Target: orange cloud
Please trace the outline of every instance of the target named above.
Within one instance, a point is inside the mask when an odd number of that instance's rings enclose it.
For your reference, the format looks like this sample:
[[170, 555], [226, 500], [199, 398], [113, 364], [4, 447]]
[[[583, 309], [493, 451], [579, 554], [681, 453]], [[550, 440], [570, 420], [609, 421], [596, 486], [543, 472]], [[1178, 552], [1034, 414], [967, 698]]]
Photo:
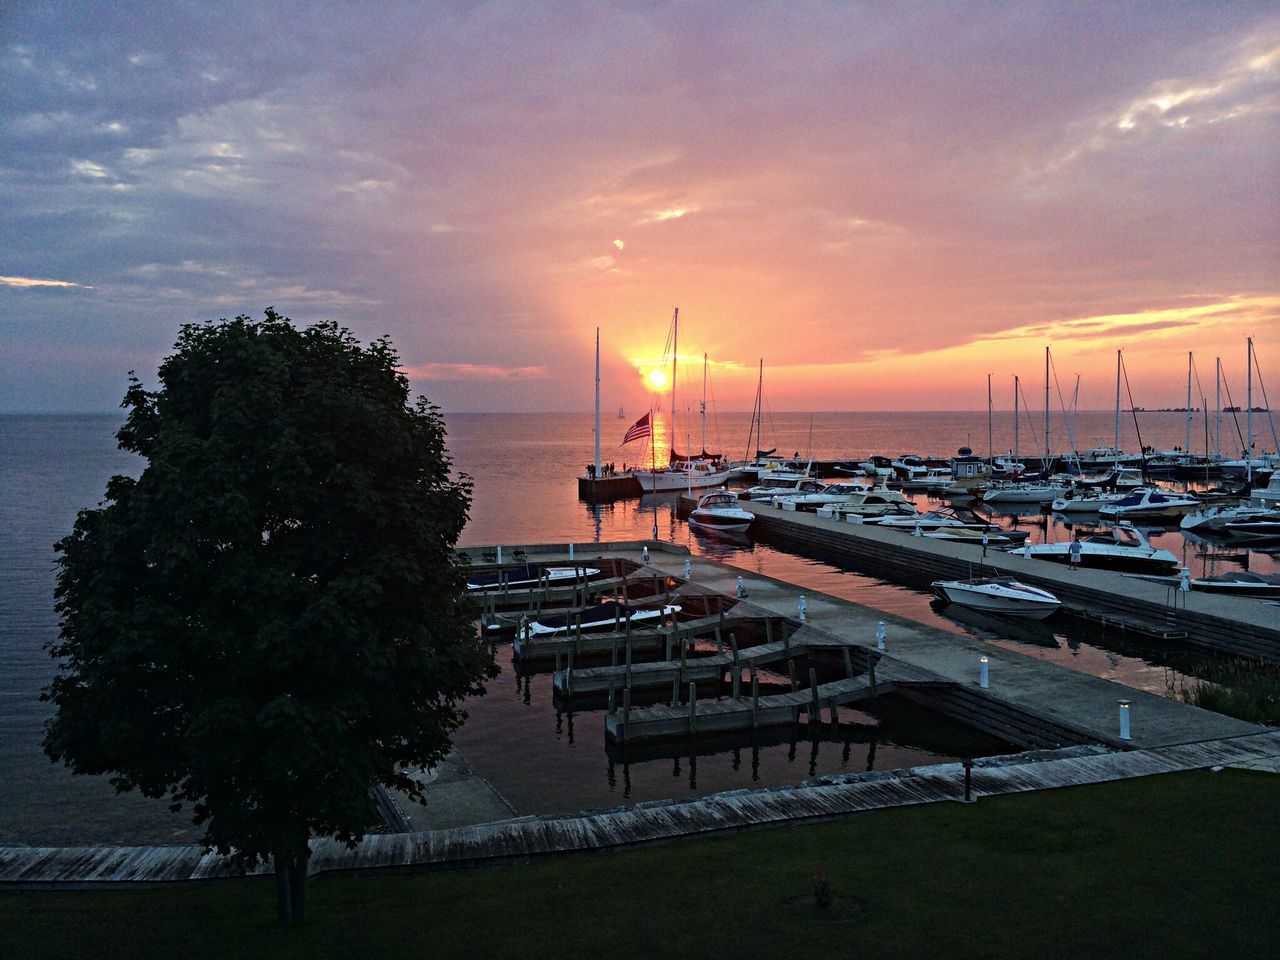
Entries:
[[88, 285], [68, 281], [9, 276], [0, 276], [0, 284], [22, 288], [41, 287], [72, 288], [95, 289]]
[[531, 366], [509, 367], [504, 366], [463, 363], [429, 363], [400, 369], [403, 373], [412, 378], [442, 381], [485, 381], [540, 380], [549, 378], [551, 373], [543, 366]]

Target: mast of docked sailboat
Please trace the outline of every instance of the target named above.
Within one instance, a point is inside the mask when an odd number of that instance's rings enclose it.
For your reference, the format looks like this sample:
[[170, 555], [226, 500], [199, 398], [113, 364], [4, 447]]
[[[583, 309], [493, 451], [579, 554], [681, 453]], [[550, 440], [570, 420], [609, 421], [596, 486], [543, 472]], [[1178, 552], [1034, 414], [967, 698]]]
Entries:
[[1019, 459], [1019, 399], [1020, 381], [1018, 375], [1014, 375], [1014, 409], [1015, 421], [1013, 455], [1013, 462], [1017, 463]]
[[594, 455], [594, 477], [599, 478], [601, 474], [601, 419], [600, 388], [600, 328], [597, 326], [595, 342], [595, 411], [594, 430], [595, 434]]
[[678, 307], [674, 307], [673, 316], [672, 357], [672, 366], [670, 412], [671, 427], [670, 432], [671, 455], [669, 455], [669, 464], [673, 464], [674, 444], [676, 440], [676, 390], [678, 347]]
[[1051, 455], [1050, 448], [1051, 444], [1050, 439], [1050, 347], [1046, 345], [1045, 352], [1045, 397], [1044, 416], [1045, 470], [1048, 470]]
[[752, 413], [752, 421], [750, 425], [747, 450], [744, 456], [744, 461], [750, 463], [755, 459], [752, 453], [752, 434], [756, 434], [756, 442], [762, 447], [762, 437], [759, 430], [761, 415], [762, 395], [763, 362], [762, 357], [759, 361], [759, 372], [757, 392]]
[[700, 411], [701, 415], [701, 454], [706, 454], [706, 405], [707, 383], [707, 355], [704, 351], [704, 365], [703, 394]]
[[992, 428], [993, 403], [992, 394], [992, 375], [988, 372], [988, 458], [988, 462], [994, 469], [993, 437]]
[[1251, 484], [1252, 453], [1254, 444], [1254, 437], [1252, 427], [1252, 414], [1253, 410], [1252, 391], [1253, 369], [1253, 344], [1252, 337], [1247, 337], [1247, 380], [1246, 403], [1246, 448], [1245, 452], [1246, 470], [1246, 482]]
[[1184, 457], [1189, 456], [1191, 448], [1192, 404], [1192, 372], [1193, 354], [1189, 350], [1188, 355], [1187, 388], [1186, 393], [1186, 417], [1185, 444], [1183, 450]]
[[1220, 357], [1215, 357], [1215, 455], [1218, 462], [1222, 460], [1221, 439], [1221, 423], [1222, 417], [1221, 388], [1222, 366]]
[[1121, 350], [1117, 349], [1116, 383], [1115, 406], [1114, 448], [1115, 464], [1118, 467], [1120, 456], [1120, 425], [1121, 403]]

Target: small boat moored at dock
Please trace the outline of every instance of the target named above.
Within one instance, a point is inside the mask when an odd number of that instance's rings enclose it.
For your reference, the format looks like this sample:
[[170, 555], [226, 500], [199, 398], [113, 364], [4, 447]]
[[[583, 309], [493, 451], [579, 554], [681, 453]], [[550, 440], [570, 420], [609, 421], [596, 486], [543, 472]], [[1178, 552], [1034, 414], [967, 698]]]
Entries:
[[1198, 509], [1201, 505], [1199, 499], [1192, 495], [1179, 494], [1148, 488], [1141, 488], [1132, 491], [1123, 498], [1102, 505], [1097, 512], [1103, 519], [1121, 519], [1174, 520]]
[[1110, 532], [1098, 532], [1074, 541], [1064, 541], [1026, 545], [1007, 552], [1012, 555], [1053, 561], [1066, 564], [1070, 562], [1073, 543], [1079, 545], [1080, 566], [1107, 569], [1168, 571], [1179, 567], [1179, 560], [1172, 552], [1153, 546], [1142, 531], [1126, 522], [1121, 522], [1112, 528]]
[[659, 622], [681, 611], [681, 606], [659, 602], [644, 604], [632, 604], [620, 601], [611, 601], [591, 607], [559, 614], [548, 614], [523, 624], [524, 637], [546, 636], [580, 630], [585, 631], [612, 629], [628, 622], [635, 624], [650, 621]]
[[688, 520], [689, 524], [712, 530], [731, 532], [745, 532], [754, 520], [754, 514], [741, 508], [735, 495], [725, 490], [720, 490], [701, 496], [696, 508], [690, 513]]
[[480, 591], [505, 588], [525, 588], [536, 585], [557, 584], [578, 579], [595, 577], [601, 572], [597, 567], [553, 566], [530, 564], [524, 564], [519, 566], [469, 573], [467, 587], [468, 591]]
[[1050, 592], [1009, 577], [933, 581], [931, 586], [940, 597], [951, 603], [1004, 616], [1040, 620], [1049, 616], [1062, 607], [1061, 601]]

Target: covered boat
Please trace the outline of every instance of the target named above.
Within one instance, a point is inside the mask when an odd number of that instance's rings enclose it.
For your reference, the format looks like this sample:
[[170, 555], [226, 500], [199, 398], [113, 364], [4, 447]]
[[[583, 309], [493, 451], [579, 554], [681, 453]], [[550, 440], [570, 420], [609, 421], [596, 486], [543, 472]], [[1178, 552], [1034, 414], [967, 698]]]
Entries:
[[610, 601], [602, 604], [561, 614], [548, 614], [523, 624], [524, 635], [528, 637], [553, 635], [578, 630], [587, 631], [613, 629], [628, 622], [634, 625], [648, 621], [658, 622], [681, 611], [681, 606], [661, 602], [634, 604], [622, 601]]
[[932, 587], [939, 596], [951, 603], [1004, 616], [1039, 620], [1048, 617], [1062, 606], [1061, 601], [1048, 591], [1008, 577], [962, 579], [933, 581]]
[[517, 566], [468, 573], [467, 590], [478, 591], [502, 588], [527, 588], [534, 585], [553, 584], [578, 578], [588, 578], [599, 576], [599, 568], [575, 566], [552, 566], [536, 564], [524, 564]]

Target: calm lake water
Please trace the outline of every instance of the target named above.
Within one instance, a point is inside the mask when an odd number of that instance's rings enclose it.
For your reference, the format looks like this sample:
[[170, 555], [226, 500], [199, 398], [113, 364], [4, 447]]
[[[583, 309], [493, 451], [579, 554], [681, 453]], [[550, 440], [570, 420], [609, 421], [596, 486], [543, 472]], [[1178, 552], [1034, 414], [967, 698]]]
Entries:
[[[74, 777], [47, 761], [38, 746], [49, 709], [37, 699], [54, 672], [43, 646], [55, 637], [53, 542], [68, 532], [79, 509], [97, 504], [112, 473], [137, 473], [141, 462], [115, 448], [116, 416], [0, 416], [0, 796], [0, 843], [177, 842], [196, 837], [186, 820], [137, 795], [118, 796], [102, 778]], [[927, 594], [879, 581], [872, 571], [851, 571], [759, 544], [701, 537], [675, 518], [675, 496], [590, 506], [577, 501], [574, 479], [594, 454], [591, 415], [458, 414], [447, 417], [455, 466], [473, 478], [476, 492], [464, 544], [603, 541], [646, 537], [656, 518], [661, 537], [732, 564], [953, 631], [969, 633], [1034, 656], [1159, 693], [1174, 689], [1194, 667], [1196, 657], [1064, 632], [1018, 637], [988, 622], [961, 623], [935, 611]], [[469, 708], [471, 719], [455, 738], [478, 775], [488, 777], [521, 814], [575, 811], [663, 797], [692, 796], [741, 786], [797, 782], [805, 777], [848, 770], [887, 769], [1001, 749], [940, 718], [884, 706], [874, 714], [844, 711], [838, 733], [831, 741], [787, 740], [769, 745], [721, 743], [707, 756], [660, 755], [623, 765], [609, 760], [600, 712], [557, 713], [547, 675], [517, 678], [507, 648], [498, 649], [504, 673]], [[986, 413], [861, 413], [766, 416], [764, 444], [827, 459], [908, 452], [950, 454], [963, 444], [987, 452]], [[1225, 551], [1186, 542], [1174, 531], [1154, 538], [1198, 573], [1241, 569], [1276, 571], [1275, 557], [1256, 551]], [[732, 414], [709, 418], [707, 446], [737, 456], [745, 452], [749, 416]], [[1158, 447], [1182, 445], [1186, 433], [1183, 414], [1142, 414], [1142, 442]], [[1079, 447], [1110, 443], [1114, 424], [1111, 413], [1080, 414], [1074, 434]], [[604, 421], [602, 456], [619, 464], [639, 458], [638, 445], [617, 445], [633, 417]], [[1017, 519], [1030, 527], [1033, 541], [1062, 537], [1068, 530], [1050, 518]], [[992, 445], [997, 452], [1013, 448], [1013, 425], [994, 422]], [[1043, 441], [1043, 425], [1023, 421], [1021, 452]], [[1066, 446], [1066, 430], [1054, 422], [1052, 444]], [[1130, 421], [1121, 439], [1125, 446], [1137, 446]]]

